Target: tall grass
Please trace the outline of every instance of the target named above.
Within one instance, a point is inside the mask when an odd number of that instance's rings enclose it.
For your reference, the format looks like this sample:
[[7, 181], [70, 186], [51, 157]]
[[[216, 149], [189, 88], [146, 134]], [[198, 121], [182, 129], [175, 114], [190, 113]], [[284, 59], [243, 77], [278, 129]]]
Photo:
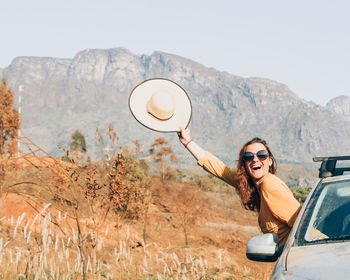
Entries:
[[[29, 152], [16, 158], [7, 158], [1, 161], [4, 172], [0, 179], [2, 201], [6, 201], [6, 193], [17, 194], [17, 199], [30, 206], [30, 211], [4, 217], [0, 217], [0, 279], [223, 279], [222, 274], [235, 275], [224, 279], [237, 279], [241, 276], [247, 279], [254, 279], [254, 272], [247, 267], [232, 267], [229, 254], [222, 247], [203, 252], [197, 245], [191, 248], [191, 229], [202, 221], [209, 210], [210, 203], [203, 191], [211, 191], [203, 180], [197, 189], [193, 183], [175, 182], [181, 185], [175, 192], [171, 183], [152, 194], [153, 185], [159, 178], [155, 180], [146, 161], [138, 159], [138, 153], [130, 148], [116, 153], [116, 144], [118, 140], [113, 128], [109, 127], [108, 136], [113, 148], [111, 154], [102, 154], [102, 158], [99, 162], [83, 161], [84, 155], [69, 154], [70, 162], [65, 162], [51, 156], [25, 137], [21, 139]], [[167, 240], [168, 246], [157, 244], [155, 235], [159, 234], [159, 227], [169, 226], [169, 232], [176, 230], [180, 240], [184, 240], [185, 246], [164, 235], [163, 240]], [[150, 216], [155, 210], [150, 210], [157, 202], [172, 215], [167, 222], [152, 224]], [[162, 199], [163, 193], [175, 200], [176, 207], [167, 207]], [[102, 135], [98, 141], [102, 144]], [[153, 237], [149, 232], [153, 229]]]
[[[0, 279], [76, 279], [81, 277], [83, 272], [83, 265], [77, 232], [70, 224], [68, 216], [60, 212], [56, 213], [48, 203], [43, 210], [33, 218], [26, 218], [25, 212], [15, 222], [13, 217], [3, 217], [1, 221], [0, 254]], [[155, 250], [156, 244], [148, 246], [141, 244], [136, 248], [133, 239], [132, 227], [127, 225], [118, 240], [113, 238], [112, 243], [109, 234], [110, 230], [108, 224], [103, 230], [104, 234], [99, 236], [96, 246], [92, 246], [92, 241], [96, 235], [95, 231], [85, 232], [82, 237], [86, 240], [85, 254], [86, 264], [85, 272], [87, 279], [121, 279], [126, 278], [159, 279], [200, 279], [208, 273], [208, 262], [201, 256], [192, 255], [190, 248], [185, 250], [185, 255], [182, 259], [174, 252], [170, 253], [162, 250]], [[53, 214], [59, 216], [60, 229], [50, 220]]]

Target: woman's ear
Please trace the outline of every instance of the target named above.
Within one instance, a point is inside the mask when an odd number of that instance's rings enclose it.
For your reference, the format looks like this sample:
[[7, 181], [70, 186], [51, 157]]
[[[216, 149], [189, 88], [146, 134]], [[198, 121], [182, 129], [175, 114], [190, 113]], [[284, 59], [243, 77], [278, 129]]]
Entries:
[[269, 157], [269, 167], [271, 167], [273, 163], [273, 161], [271, 157]]

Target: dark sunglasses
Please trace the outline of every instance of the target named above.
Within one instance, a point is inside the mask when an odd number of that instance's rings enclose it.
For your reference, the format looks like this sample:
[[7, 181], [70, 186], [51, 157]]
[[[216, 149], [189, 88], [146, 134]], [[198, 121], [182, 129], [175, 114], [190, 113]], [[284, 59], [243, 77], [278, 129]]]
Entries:
[[259, 160], [263, 161], [267, 159], [269, 155], [269, 153], [265, 150], [260, 150], [255, 154], [251, 152], [245, 152], [242, 157], [243, 161], [245, 162], [249, 162], [253, 160], [255, 155], [256, 155]]

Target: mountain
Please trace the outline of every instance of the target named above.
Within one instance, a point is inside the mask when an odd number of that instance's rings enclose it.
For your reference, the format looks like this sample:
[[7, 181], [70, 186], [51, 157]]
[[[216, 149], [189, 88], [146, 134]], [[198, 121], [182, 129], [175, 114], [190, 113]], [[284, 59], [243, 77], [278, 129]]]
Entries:
[[326, 104], [326, 108], [331, 112], [338, 115], [345, 117], [348, 120], [350, 120], [350, 98], [349, 96], [341, 95], [331, 100]]
[[114, 126], [120, 140], [119, 145], [124, 145], [139, 139], [145, 152], [156, 137], [164, 137], [168, 139], [182, 163], [193, 161], [177, 139], [176, 134], [163, 134], [151, 131], [143, 127], [132, 117], [128, 107], [128, 95], [137, 84], [146, 79], [156, 77], [168, 78], [180, 84], [188, 93], [192, 101], [193, 111], [190, 128], [193, 138], [206, 149], [217, 155], [229, 165], [234, 165], [241, 145], [247, 140], [255, 136], [266, 139], [279, 162], [311, 163], [313, 156], [341, 155], [350, 150], [349, 96], [333, 100], [325, 107], [308, 102], [297, 96], [285, 85], [271, 80], [260, 78], [244, 78], [204, 66], [189, 59], [158, 51], [150, 55], [136, 55], [123, 48], [112, 49], [87, 49], [80, 52], [72, 59], [41, 57], [16, 57], [9, 66], [1, 70], [0, 74], [8, 80], [11, 87], [18, 94], [19, 85], [23, 85], [22, 100], [22, 129], [24, 134], [53, 155], [60, 155], [59, 146], [65, 147], [69, 145], [71, 135], [77, 128], [86, 136], [88, 152], [98, 157], [98, 148], [95, 128], [105, 131], [110, 123]]

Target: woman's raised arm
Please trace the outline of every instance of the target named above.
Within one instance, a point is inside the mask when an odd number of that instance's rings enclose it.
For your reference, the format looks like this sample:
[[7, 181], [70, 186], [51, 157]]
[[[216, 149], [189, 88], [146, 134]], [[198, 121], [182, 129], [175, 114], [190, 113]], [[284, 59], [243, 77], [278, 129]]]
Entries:
[[183, 127], [180, 127], [180, 131], [178, 132], [177, 133], [180, 141], [196, 159], [197, 160], [204, 157], [205, 155], [205, 150], [204, 150], [196, 143], [194, 141], [191, 137], [189, 128], [184, 129]]

